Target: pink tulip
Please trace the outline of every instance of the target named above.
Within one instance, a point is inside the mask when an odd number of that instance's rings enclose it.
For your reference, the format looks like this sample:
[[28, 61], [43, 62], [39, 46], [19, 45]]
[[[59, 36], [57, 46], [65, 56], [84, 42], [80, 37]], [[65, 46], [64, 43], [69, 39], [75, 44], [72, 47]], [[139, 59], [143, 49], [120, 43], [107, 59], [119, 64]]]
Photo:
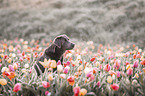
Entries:
[[3, 64], [0, 64], [0, 69], [2, 65]]
[[111, 88], [115, 91], [117, 91], [119, 89], [119, 85], [114, 83], [115, 84], [110, 85]]
[[100, 81], [98, 81], [97, 84], [98, 87], [100, 87]]
[[116, 60], [114, 64], [114, 68], [118, 70], [120, 66], [120, 60]]
[[9, 71], [14, 72], [14, 69], [12, 65], [7, 66], [9, 67]]
[[133, 69], [131, 68], [130, 67], [127, 71], [128, 76], [129, 75], [132, 75], [133, 73]]
[[45, 95], [47, 96], [49, 92], [50, 91], [45, 91]]
[[87, 78], [91, 77], [92, 73], [93, 72], [88, 72], [86, 75]]
[[133, 65], [134, 68], [137, 68], [138, 66], [138, 62], [140, 61], [136, 60]]
[[59, 60], [58, 59], [57, 65], [61, 65], [61, 61]]
[[22, 84], [19, 83], [15, 84], [15, 85], [13, 89], [13, 92], [17, 92], [21, 89], [21, 85]]
[[117, 74], [117, 78], [121, 77], [120, 76], [120, 72], [118, 70], [116, 76]]
[[46, 88], [50, 87], [50, 84], [48, 82], [44, 81], [42, 81], [42, 84], [44, 88]]
[[68, 69], [66, 68], [65, 67], [63, 71], [66, 75], [68, 73]]

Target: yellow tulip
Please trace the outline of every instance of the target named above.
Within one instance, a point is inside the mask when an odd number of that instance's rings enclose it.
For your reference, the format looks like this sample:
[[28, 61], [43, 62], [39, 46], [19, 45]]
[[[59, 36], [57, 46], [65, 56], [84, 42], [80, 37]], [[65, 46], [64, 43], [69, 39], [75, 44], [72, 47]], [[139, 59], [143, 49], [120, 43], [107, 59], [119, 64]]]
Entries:
[[51, 81], [53, 80], [53, 75], [51, 74], [48, 75], [48, 80]]
[[110, 76], [107, 77], [107, 82], [110, 83], [112, 83], [112, 77]]
[[50, 68], [56, 68], [57, 63], [56, 62], [55, 60], [51, 60]]
[[0, 84], [2, 85], [6, 85], [7, 83], [6, 79], [0, 79]]
[[80, 96], [84, 96], [87, 92], [87, 90], [83, 88], [83, 89], [80, 90], [79, 94]]

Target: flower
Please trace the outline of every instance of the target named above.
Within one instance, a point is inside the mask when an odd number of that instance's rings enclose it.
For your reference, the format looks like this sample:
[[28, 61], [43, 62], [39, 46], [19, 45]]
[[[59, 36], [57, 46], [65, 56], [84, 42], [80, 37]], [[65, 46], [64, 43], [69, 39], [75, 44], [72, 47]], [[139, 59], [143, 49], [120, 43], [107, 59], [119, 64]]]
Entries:
[[143, 59], [140, 63], [140, 64], [145, 65], [145, 59]]
[[57, 65], [57, 72], [61, 72], [63, 70], [63, 66], [61, 65]]
[[95, 60], [95, 57], [94, 57], [89, 60], [92, 62]]
[[53, 80], [53, 75], [51, 74], [48, 75], [48, 80], [51, 81]]
[[66, 78], [66, 74], [60, 74], [60, 78], [65, 79]]
[[68, 73], [68, 69], [65, 67], [63, 71], [63, 73], [67, 74]]
[[19, 83], [15, 84], [15, 85], [13, 89], [13, 92], [17, 92], [21, 89], [21, 85], [22, 84]]
[[2, 85], [6, 85], [7, 83], [6, 79], [0, 79], [0, 84]]
[[133, 65], [134, 68], [137, 68], [138, 66], [138, 62], [140, 61], [136, 60]]
[[112, 83], [112, 77], [110, 76], [107, 77], [107, 82], [110, 83]]
[[79, 96], [80, 88], [81, 87], [75, 87], [73, 88], [74, 96]]
[[87, 92], [87, 90], [83, 88], [82, 88], [79, 93], [80, 96], [84, 96]]
[[141, 69], [144, 71], [145, 74], [145, 68]]
[[38, 62], [42, 65], [43, 65], [44, 68], [48, 68], [50, 64], [50, 60], [51, 62], [50, 58], [48, 61], [45, 57], [44, 62], [40, 61]]
[[57, 65], [61, 65], [61, 61], [59, 60], [58, 59]]
[[29, 64], [25, 64], [24, 66], [25, 68], [29, 68]]
[[111, 68], [112, 67], [108, 64], [106, 64], [103, 70], [105, 70], [107, 73]]
[[133, 69], [131, 68], [130, 67], [127, 71], [128, 76], [129, 75], [132, 75], [133, 73]]
[[51, 87], [50, 86], [49, 82], [46, 81], [42, 81], [42, 86], [45, 88]]
[[7, 66], [9, 67], [9, 71], [14, 72], [15, 71], [12, 65]]
[[57, 63], [56, 62], [55, 60], [51, 60], [50, 68], [56, 68]]
[[47, 96], [49, 93], [49, 91], [45, 91], [45, 95]]
[[120, 65], [120, 60], [116, 60], [114, 64], [114, 68], [117, 69], [119, 69]]
[[100, 81], [98, 81], [97, 84], [98, 87], [100, 87]]
[[67, 80], [71, 86], [73, 86], [75, 82], [75, 77], [73, 76], [69, 76], [67, 79]]
[[114, 83], [115, 84], [110, 85], [111, 88], [115, 91], [117, 91], [119, 89], [119, 85]]
[[117, 78], [121, 77], [120, 76], [120, 72], [118, 70], [116, 73]]

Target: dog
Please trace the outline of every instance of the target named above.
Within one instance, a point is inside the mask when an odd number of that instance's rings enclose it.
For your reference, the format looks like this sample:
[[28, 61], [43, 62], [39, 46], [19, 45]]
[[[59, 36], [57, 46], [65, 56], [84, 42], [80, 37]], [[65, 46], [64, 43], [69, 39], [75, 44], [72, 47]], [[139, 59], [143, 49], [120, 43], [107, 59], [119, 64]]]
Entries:
[[[40, 63], [38, 62], [41, 61], [43, 62], [46, 57], [47, 61], [48, 59], [55, 60], [57, 63], [59, 59], [60, 60], [62, 65], [63, 63], [63, 54], [64, 54], [66, 50], [70, 50], [74, 48], [75, 44], [69, 41], [69, 38], [65, 35], [61, 35], [59, 36], [58, 36], [54, 39], [52, 45], [51, 43], [50, 47], [46, 48], [46, 49], [41, 57], [39, 58], [38, 59], [35, 65], [34, 66], [34, 67], [36, 71], [38, 76], [40, 75], [40, 71], [39, 73], [40, 70], [43, 74], [45, 69]], [[53, 71], [54, 71], [58, 68], [54, 68]]]

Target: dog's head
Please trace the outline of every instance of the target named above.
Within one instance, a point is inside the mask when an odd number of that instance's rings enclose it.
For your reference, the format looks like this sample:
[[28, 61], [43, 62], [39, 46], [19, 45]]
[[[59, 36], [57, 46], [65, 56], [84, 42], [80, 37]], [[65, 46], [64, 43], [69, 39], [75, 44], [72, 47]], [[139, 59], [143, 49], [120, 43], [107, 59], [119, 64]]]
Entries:
[[61, 36], [57, 36], [53, 41], [53, 43], [48, 49], [49, 52], [53, 52], [54, 54], [56, 47], [59, 49], [64, 50], [62, 51], [69, 50], [70, 50], [74, 48], [75, 44], [69, 41], [69, 38], [65, 35], [59, 35]]

